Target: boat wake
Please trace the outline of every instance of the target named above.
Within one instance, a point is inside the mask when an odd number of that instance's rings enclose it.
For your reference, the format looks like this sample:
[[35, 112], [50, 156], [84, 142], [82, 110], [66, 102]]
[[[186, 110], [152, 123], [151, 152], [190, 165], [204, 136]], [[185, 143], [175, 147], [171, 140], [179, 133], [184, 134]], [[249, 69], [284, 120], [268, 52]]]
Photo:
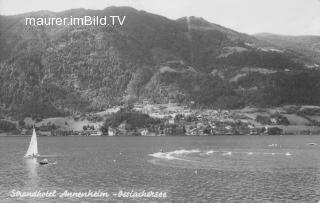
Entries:
[[56, 165], [58, 163], [56, 162], [51, 162], [53, 163], [49, 163], [42, 166], [45, 166]]
[[200, 153], [200, 151], [198, 150], [175, 150], [177, 151], [167, 152], [159, 152], [152, 154], [148, 155], [150, 156], [161, 159], [174, 160], [191, 161], [186, 158], [183, 158], [183, 155], [187, 154], [196, 153]]
[[252, 151], [236, 150], [202, 150], [196, 149], [188, 150], [184, 149], [181, 149], [168, 152], [158, 152], [148, 155], [155, 159], [148, 160], [154, 164], [174, 167], [187, 168], [193, 168], [233, 170], [261, 170], [285, 167], [287, 167], [289, 163], [294, 156], [291, 152], [276, 150], [271, 151], [269, 150]]

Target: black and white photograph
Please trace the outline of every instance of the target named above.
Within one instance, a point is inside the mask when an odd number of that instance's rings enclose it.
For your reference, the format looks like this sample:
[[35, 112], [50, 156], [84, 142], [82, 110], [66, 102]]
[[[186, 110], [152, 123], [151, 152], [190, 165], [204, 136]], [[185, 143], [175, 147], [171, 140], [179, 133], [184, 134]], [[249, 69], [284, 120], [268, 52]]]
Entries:
[[320, 203], [320, 0], [0, 0], [0, 203], [92, 203], [97, 202], [128, 203]]

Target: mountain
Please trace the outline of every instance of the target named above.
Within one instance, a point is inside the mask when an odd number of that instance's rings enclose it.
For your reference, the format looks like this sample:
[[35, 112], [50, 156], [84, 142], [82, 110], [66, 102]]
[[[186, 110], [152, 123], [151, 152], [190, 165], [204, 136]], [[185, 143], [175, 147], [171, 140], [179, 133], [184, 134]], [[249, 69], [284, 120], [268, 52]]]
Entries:
[[314, 62], [319, 63], [320, 63], [320, 36], [293, 36], [279, 35], [267, 33], [261, 33], [254, 35], [254, 36], [259, 39], [281, 47], [285, 49], [290, 49], [307, 56], [308, 57], [314, 60]]
[[[0, 16], [0, 94], [1, 114], [18, 117], [31, 116], [48, 117], [98, 111], [124, 102], [148, 99], [157, 102], [177, 102], [217, 108], [240, 108], [248, 105], [261, 106], [274, 106], [286, 104], [320, 104], [320, 99], [316, 92], [320, 89], [318, 67], [310, 69], [308, 64], [314, 64], [314, 59], [307, 54], [282, 46], [275, 46], [272, 42], [232, 30], [197, 17], [186, 17], [174, 20], [128, 7], [109, 7], [102, 10], [73, 9], [61, 12], [40, 11], [11, 16]], [[124, 26], [25, 26], [25, 17], [81, 17], [85, 15], [92, 16], [126, 16]]]

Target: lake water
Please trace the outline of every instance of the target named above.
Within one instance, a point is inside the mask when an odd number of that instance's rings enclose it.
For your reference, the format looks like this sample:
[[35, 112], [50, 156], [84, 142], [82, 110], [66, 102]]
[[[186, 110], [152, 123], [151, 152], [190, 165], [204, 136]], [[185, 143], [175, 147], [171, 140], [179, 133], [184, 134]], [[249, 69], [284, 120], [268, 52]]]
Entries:
[[[38, 137], [39, 152], [50, 160], [51, 164], [42, 166], [34, 160], [22, 158], [27, 148], [30, 137], [0, 137], [0, 202], [156, 202], [305, 202], [310, 203], [320, 201], [320, 145], [308, 145], [307, 143], [320, 143], [320, 136], [215, 136], [211, 137]], [[100, 191], [111, 195], [108, 197], [67, 197], [59, 196], [66, 190], [73, 193], [79, 192]], [[22, 192], [47, 191], [56, 191], [56, 197], [21, 197], [13, 195], [13, 190]], [[160, 192], [168, 197], [126, 197], [119, 195], [119, 192]]]

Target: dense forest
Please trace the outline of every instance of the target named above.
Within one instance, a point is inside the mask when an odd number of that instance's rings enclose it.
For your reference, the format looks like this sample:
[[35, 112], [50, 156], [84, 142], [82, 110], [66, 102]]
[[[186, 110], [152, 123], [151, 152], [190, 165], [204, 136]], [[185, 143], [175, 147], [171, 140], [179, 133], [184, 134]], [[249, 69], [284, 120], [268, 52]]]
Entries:
[[[223, 108], [221, 109], [238, 108], [250, 105], [257, 106], [276, 106], [286, 104], [305, 104], [320, 105], [319, 90], [319, 70], [315, 68], [307, 69], [307, 64], [317, 63], [312, 59], [295, 50], [290, 50], [239, 32], [208, 22], [201, 18], [193, 17], [175, 20], [127, 7], [110, 7], [103, 10], [90, 10], [76, 9], [57, 13], [51, 12], [36, 12], [13, 16], [0, 16], [0, 114], [21, 118], [28, 116], [38, 118], [61, 116], [100, 111], [112, 106], [122, 104], [128, 97], [137, 100], [147, 99], [157, 103], [176, 102], [190, 104], [197, 107]], [[80, 16], [85, 15], [127, 15], [125, 26], [105, 27], [93, 26], [47, 27], [25, 27], [24, 16]]]

